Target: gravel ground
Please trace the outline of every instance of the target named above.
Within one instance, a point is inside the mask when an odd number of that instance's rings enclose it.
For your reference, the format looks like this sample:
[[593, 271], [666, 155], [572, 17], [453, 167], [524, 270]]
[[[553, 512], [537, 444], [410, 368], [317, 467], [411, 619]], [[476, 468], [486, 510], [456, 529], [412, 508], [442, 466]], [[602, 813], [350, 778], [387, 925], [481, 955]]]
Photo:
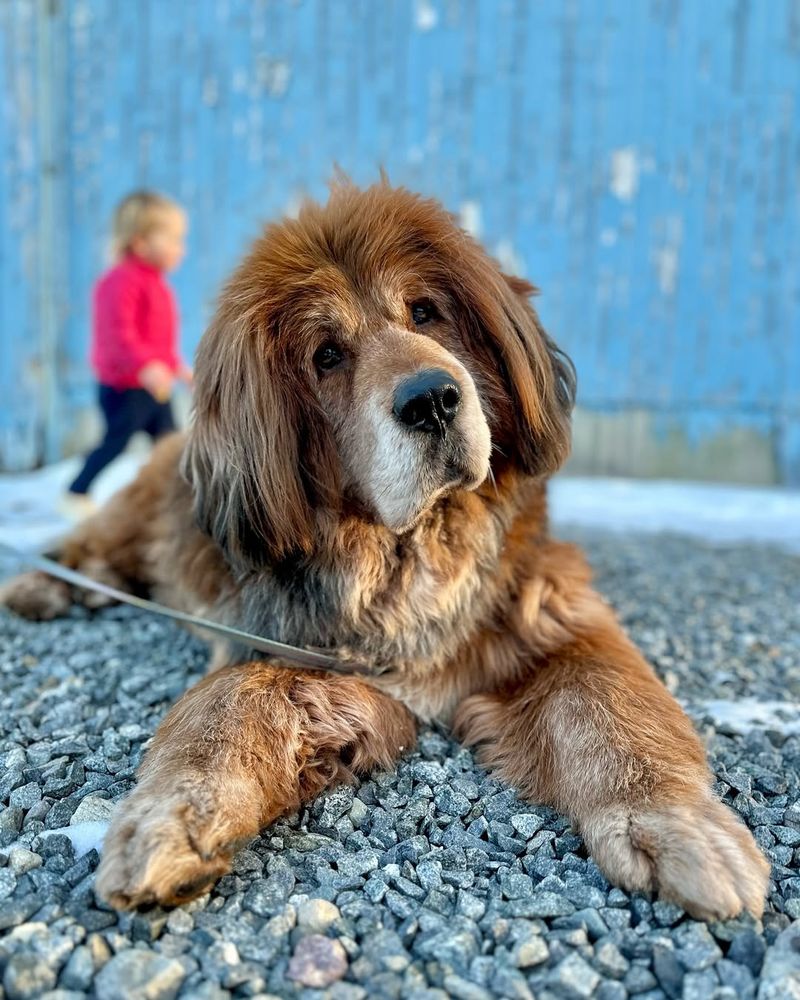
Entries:
[[602, 589], [675, 694], [691, 709], [707, 738], [720, 793], [742, 815], [773, 861], [773, 889], [762, 925], [747, 918], [712, 926], [689, 920], [678, 908], [610, 888], [562, 817], [544, 808], [525, 806], [439, 731], [425, 729], [416, 751], [393, 771], [322, 797], [307, 810], [275, 825], [238, 856], [234, 871], [213, 892], [183, 909], [119, 915], [96, 903], [92, 887], [98, 852], [85, 844], [129, 787], [144, 744], [174, 698], [204, 672], [205, 648], [179, 629], [122, 607], [35, 626], [0, 611], [0, 966], [7, 999], [47, 997], [51, 1000], [254, 996], [358, 998], [559, 998], [727, 1000], [800, 998], [800, 729], [787, 717], [741, 735], [730, 720], [713, 725], [710, 700], [800, 701], [799, 559], [765, 548], [705, 548], [682, 537], [617, 537], [573, 532], [588, 547]]

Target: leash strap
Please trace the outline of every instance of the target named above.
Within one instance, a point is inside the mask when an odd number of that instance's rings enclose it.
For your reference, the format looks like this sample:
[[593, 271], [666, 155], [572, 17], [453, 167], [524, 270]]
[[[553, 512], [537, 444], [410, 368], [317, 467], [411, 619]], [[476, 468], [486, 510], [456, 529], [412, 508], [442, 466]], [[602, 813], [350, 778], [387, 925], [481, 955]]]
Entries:
[[159, 603], [130, 594], [84, 575], [42, 555], [22, 552], [0, 541], [0, 551], [12, 557], [18, 562], [60, 579], [79, 588], [94, 591], [118, 601], [148, 612], [209, 631], [250, 648], [290, 662], [290, 666], [311, 668], [340, 674], [373, 676], [373, 672], [367, 667], [356, 663], [345, 662], [326, 654], [269, 639], [164, 606]]

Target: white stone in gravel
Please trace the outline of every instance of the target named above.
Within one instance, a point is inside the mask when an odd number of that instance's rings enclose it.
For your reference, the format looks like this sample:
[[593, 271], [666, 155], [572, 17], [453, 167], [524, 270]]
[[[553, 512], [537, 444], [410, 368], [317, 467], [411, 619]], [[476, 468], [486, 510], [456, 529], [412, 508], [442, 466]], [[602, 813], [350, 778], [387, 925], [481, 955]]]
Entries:
[[546, 961], [549, 956], [549, 949], [544, 939], [539, 934], [531, 933], [516, 943], [512, 953], [512, 960], [518, 968], [527, 968], [538, 965]]
[[177, 908], [170, 913], [166, 922], [167, 929], [173, 934], [184, 935], [190, 933], [194, 928], [194, 917], [183, 908]]
[[27, 942], [38, 937], [44, 936], [47, 932], [47, 924], [41, 921], [29, 921], [20, 924], [13, 929], [8, 936], [9, 939], [21, 942]]
[[591, 997], [601, 979], [598, 973], [584, 960], [577, 954], [571, 954], [560, 963], [550, 974], [547, 981], [547, 985], [556, 996], [569, 1000], [581, 1000]]
[[108, 944], [104, 937], [99, 933], [93, 933], [87, 938], [86, 945], [90, 950], [94, 964], [96, 970], [105, 964], [111, 956], [111, 952]]
[[628, 972], [630, 964], [613, 941], [607, 940], [596, 944], [594, 962], [597, 969], [605, 976], [620, 978]]
[[150, 952], [132, 948], [116, 955], [108, 961], [95, 979], [95, 993], [98, 1000], [119, 1000], [123, 997], [127, 1000], [172, 1000], [176, 995], [185, 976], [184, 967], [178, 960], [166, 958]]
[[12, 955], [7, 963], [3, 979], [3, 986], [8, 1000], [33, 1000], [56, 985], [56, 972], [42, 961], [38, 954], [29, 952]]
[[323, 899], [311, 898], [299, 905], [297, 912], [297, 926], [306, 933], [323, 933], [341, 917], [340, 909], [332, 903]]
[[83, 823], [96, 822], [108, 822], [115, 807], [114, 803], [110, 800], [97, 795], [90, 794], [84, 797], [78, 805], [70, 820], [70, 826], [76, 826]]
[[232, 966], [239, 964], [241, 960], [237, 947], [233, 942], [227, 941], [220, 941], [212, 945], [207, 952], [216, 962]]
[[800, 920], [796, 920], [792, 924], [779, 934], [772, 946], [767, 950], [762, 968], [758, 993], [758, 1000], [800, 1000]]
[[280, 938], [286, 936], [296, 926], [296, 911], [293, 906], [287, 905], [281, 913], [277, 914], [269, 919], [264, 926], [263, 932], [269, 936], [275, 938]]
[[17, 875], [21, 875], [41, 866], [43, 862], [40, 855], [22, 847], [11, 847], [8, 852], [8, 867]]

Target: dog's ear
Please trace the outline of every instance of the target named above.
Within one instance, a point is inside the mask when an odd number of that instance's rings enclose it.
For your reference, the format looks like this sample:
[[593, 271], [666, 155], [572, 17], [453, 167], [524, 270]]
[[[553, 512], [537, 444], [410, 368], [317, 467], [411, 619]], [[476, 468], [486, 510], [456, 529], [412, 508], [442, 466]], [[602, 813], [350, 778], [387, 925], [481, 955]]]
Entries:
[[468, 278], [462, 292], [466, 299], [467, 322], [472, 325], [471, 339], [489, 345], [500, 372], [503, 388], [491, 401], [499, 426], [493, 429], [493, 436], [499, 434], [498, 448], [511, 454], [530, 475], [547, 475], [556, 471], [568, 457], [571, 443], [571, 412], [575, 402], [576, 378], [573, 363], [546, 333], [529, 299], [537, 290], [525, 280], [505, 274], [479, 250], [480, 260], [468, 254]]
[[520, 404], [520, 415], [523, 421], [522, 457], [530, 472], [549, 474], [556, 471], [568, 457], [571, 447], [571, 417], [577, 390], [577, 378], [573, 362], [546, 332], [530, 299], [539, 292], [531, 283], [517, 277], [501, 274], [511, 296], [505, 297], [504, 311], [508, 325], [513, 331], [515, 340], [522, 348], [524, 358], [508, 357], [507, 362], [512, 389]]
[[193, 490], [195, 515], [200, 528], [216, 540], [236, 568], [248, 568], [289, 559], [312, 551], [315, 531], [314, 510], [338, 503], [338, 470], [335, 452], [325, 420], [299, 374], [282, 352], [280, 337], [268, 328], [268, 321], [253, 311], [237, 314], [236, 300], [229, 294], [202, 340], [195, 365], [194, 418], [183, 459], [183, 472]]

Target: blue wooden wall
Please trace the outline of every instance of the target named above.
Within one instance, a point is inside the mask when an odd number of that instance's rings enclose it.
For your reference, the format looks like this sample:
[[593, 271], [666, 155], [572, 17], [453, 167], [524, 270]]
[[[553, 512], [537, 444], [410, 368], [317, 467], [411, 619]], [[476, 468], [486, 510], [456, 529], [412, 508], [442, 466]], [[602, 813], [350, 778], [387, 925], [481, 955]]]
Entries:
[[[190, 353], [201, 334], [218, 284], [263, 219], [292, 210], [305, 192], [322, 197], [335, 162], [360, 182], [370, 182], [383, 164], [393, 180], [441, 197], [503, 262], [541, 285], [544, 322], [576, 360], [580, 379], [579, 466], [600, 471], [683, 474], [800, 483], [800, 1], [796, 0], [150, 0], [13, 0], [0, 4], [0, 156], [0, 468], [26, 467], [75, 447], [92, 394], [86, 363], [89, 289], [104, 261], [108, 218], [116, 201], [132, 187], [152, 184], [187, 204], [192, 225], [188, 259], [174, 280], [182, 303], [184, 348]], [[665, 465], [647, 461], [654, 453], [673, 456]]]

